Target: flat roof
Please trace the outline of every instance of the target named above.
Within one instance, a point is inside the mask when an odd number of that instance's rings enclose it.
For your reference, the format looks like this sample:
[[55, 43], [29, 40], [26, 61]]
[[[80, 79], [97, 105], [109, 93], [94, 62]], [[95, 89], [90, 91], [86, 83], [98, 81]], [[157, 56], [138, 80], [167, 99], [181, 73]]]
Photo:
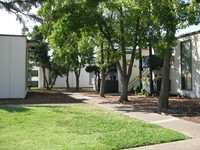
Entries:
[[5, 36], [18, 37], [27, 37], [24, 35], [18, 35], [6, 34], [0, 34], [0, 36]]
[[199, 34], [200, 32], [200, 30], [196, 30], [198, 31], [192, 31], [194, 32], [187, 33], [177, 36], [178, 39], [181, 38], [194, 35], [197, 34]]

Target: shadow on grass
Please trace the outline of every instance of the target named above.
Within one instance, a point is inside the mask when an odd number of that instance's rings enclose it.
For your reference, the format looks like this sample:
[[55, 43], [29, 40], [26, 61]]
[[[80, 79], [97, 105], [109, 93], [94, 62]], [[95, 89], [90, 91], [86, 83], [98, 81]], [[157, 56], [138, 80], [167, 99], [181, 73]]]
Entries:
[[0, 106], [0, 109], [10, 112], [19, 112], [17, 113], [29, 111], [30, 109], [24, 107], [16, 106]]
[[81, 99], [76, 99], [72, 97], [68, 94], [64, 94], [59, 91], [51, 90], [53, 91], [43, 90], [33, 90], [28, 92], [26, 98], [24, 99], [0, 99], [0, 105], [18, 105], [35, 104], [61, 104], [78, 103], [84, 103], [85, 98]]

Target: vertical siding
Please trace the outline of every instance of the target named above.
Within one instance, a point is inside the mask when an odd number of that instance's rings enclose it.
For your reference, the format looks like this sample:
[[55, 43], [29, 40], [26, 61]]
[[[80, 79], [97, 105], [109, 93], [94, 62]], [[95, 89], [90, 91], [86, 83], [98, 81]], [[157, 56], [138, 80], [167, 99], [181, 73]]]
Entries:
[[26, 95], [26, 38], [21, 36], [0, 36], [0, 71], [1, 69], [0, 76], [0, 98], [24, 98]]
[[11, 89], [10, 97], [13, 98], [17, 97], [18, 98], [23, 98], [25, 97], [26, 81], [26, 38], [12, 37], [11, 44], [11, 75], [10, 79], [11, 83], [10, 89]]
[[10, 37], [1, 37], [0, 35], [0, 98], [9, 98], [10, 96], [10, 58], [11, 60], [10, 55]]

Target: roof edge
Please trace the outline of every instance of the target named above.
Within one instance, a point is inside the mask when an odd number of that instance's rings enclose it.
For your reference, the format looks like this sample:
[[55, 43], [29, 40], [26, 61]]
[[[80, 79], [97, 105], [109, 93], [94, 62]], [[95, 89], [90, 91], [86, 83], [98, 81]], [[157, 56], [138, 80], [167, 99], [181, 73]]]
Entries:
[[187, 33], [177, 36], [178, 39], [181, 38], [194, 35], [197, 34], [199, 34], [200, 32], [200, 30], [196, 30], [198, 31], [192, 31], [194, 32]]
[[0, 34], [0, 36], [4, 36], [17, 37], [26, 37], [28, 36], [22, 35], [18, 35], [6, 34]]

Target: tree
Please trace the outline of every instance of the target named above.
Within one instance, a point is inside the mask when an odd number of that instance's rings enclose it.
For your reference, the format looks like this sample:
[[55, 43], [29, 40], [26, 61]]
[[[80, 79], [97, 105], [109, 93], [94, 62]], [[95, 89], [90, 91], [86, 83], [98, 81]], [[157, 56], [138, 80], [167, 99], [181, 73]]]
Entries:
[[92, 39], [88, 37], [87, 33], [81, 33], [81, 35], [79, 38], [76, 33], [74, 33], [68, 38], [70, 38], [68, 42], [66, 43], [66, 47], [69, 51], [71, 53], [69, 53], [71, 65], [71, 68], [74, 72], [76, 79], [76, 91], [79, 91], [79, 79], [81, 71], [82, 68], [87, 64], [91, 64], [91, 63], [93, 60], [93, 49], [94, 47]]
[[[82, 24], [77, 24], [77, 27], [71, 26], [70, 22], [68, 20], [67, 15], [63, 15], [62, 8], [59, 6], [63, 6], [61, 2], [63, 1], [59, 1], [51, 3], [51, 0], [49, 0], [39, 11], [40, 16], [45, 19], [44, 29], [50, 31], [48, 30], [50, 29], [45, 26], [49, 27], [49, 23], [50, 24], [52, 25], [48, 38], [50, 42], [51, 46], [56, 47], [67, 52], [68, 57], [69, 56], [66, 60], [70, 66], [70, 70], [71, 70], [75, 73], [76, 79], [76, 91], [79, 91], [79, 78], [81, 70], [85, 65], [85, 64], [89, 64], [92, 62], [93, 58], [93, 53], [94, 43], [91, 37], [88, 33], [83, 30], [78, 30], [80, 29], [78, 26]], [[45, 13], [47, 12], [52, 12], [49, 14]], [[77, 20], [77, 15], [76, 18]]]
[[152, 1], [151, 16], [152, 23], [151, 25], [152, 31], [153, 31], [151, 35], [153, 47], [155, 48], [156, 52], [159, 56], [163, 58], [162, 77], [161, 91], [158, 100], [158, 107], [160, 111], [164, 111], [169, 108], [168, 104], [169, 86], [169, 82], [171, 54], [176, 43], [176, 32], [177, 30], [188, 26], [192, 24], [198, 24], [200, 21], [200, 6], [194, 1], [189, 2], [191, 3], [185, 3], [184, 1], [178, 0], [154, 0], [156, 1]]
[[60, 49], [57, 47], [56, 49], [54, 46], [53, 54], [52, 56], [55, 60], [55, 57], [57, 61], [58, 59], [57, 63], [61, 69], [60, 76], [66, 76], [66, 86], [68, 90], [70, 88], [69, 81], [69, 72], [72, 71], [71, 66], [71, 64], [69, 60], [70, 60], [70, 56], [67, 50], [67, 49], [64, 48]]
[[100, 70], [101, 77], [100, 88], [100, 94], [99, 92], [100, 97], [105, 97], [105, 86], [106, 78], [109, 73], [112, 66], [113, 66], [114, 64], [115, 66], [118, 61], [117, 57], [114, 57], [117, 55], [110, 49], [110, 45], [109, 47], [107, 40], [104, 41], [100, 40], [100, 44], [99, 48], [97, 52], [97, 65], [99, 66]]
[[[141, 33], [146, 33], [143, 21], [149, 17], [145, 17], [146, 6], [148, 6], [148, 2], [143, 3], [139, 1], [104, 1], [99, 4], [99, 12], [95, 14], [97, 19], [96, 20], [99, 30], [104, 38], [106, 39], [111, 50], [110, 52], [114, 52], [115, 56], [118, 60], [117, 67], [120, 73], [122, 87], [121, 90], [121, 95], [119, 101], [124, 102], [128, 101], [128, 85], [132, 71], [134, 61], [137, 47], [141, 44], [141, 39], [145, 36]], [[127, 54], [128, 48], [129, 50], [130, 59], [128, 59]]]
[[41, 67], [43, 71], [43, 78], [44, 80], [43, 87], [47, 87], [45, 88], [50, 89], [49, 86], [49, 85], [46, 75], [46, 71], [45, 73], [46, 68], [49, 69], [50, 69], [51, 65], [50, 60], [50, 56], [48, 54], [49, 50], [50, 50], [48, 46], [48, 42], [47, 44], [45, 37], [44, 39], [43, 35], [38, 26], [35, 26], [34, 25], [33, 30], [29, 35], [32, 41], [33, 40], [36, 44], [36, 49], [34, 53], [35, 54], [33, 58], [33, 62], [38, 66], [42, 66]]
[[66, 59], [63, 59], [63, 55], [59, 49], [54, 49], [52, 56], [53, 57], [51, 61], [51, 71], [50, 69], [51, 75], [52, 80], [53, 78], [50, 89], [52, 89], [55, 84], [56, 80], [58, 76], [62, 76], [61, 77], [67, 73], [65, 72], [68, 72], [65, 61], [64, 60]]
[[[79, 0], [75, 1], [69, 0], [64, 4], [63, 1], [58, 1], [49, 7], [45, 7], [50, 5], [50, 1], [45, 4], [44, 8], [48, 8], [48, 12], [51, 12], [51, 19], [58, 21], [58, 20], [63, 21], [63, 20], [59, 18], [65, 18], [65, 25], [63, 24], [59, 27], [63, 28], [67, 28], [77, 33], [82, 30], [95, 34], [96, 34], [96, 31], [100, 32], [103, 40], [104, 38], [108, 44], [110, 51], [114, 53], [117, 60], [121, 60], [117, 64], [117, 66], [121, 76], [122, 89], [121, 96], [119, 100], [120, 102], [124, 102], [128, 101], [128, 85], [129, 81], [132, 71], [136, 50], [139, 45], [142, 44], [142, 40], [145, 36], [147, 27], [145, 23], [148, 19], [148, 15], [147, 10], [150, 4], [148, 1], [142, 1], [138, 0], [134, 1], [124, 1], [118, 0], [114, 1], [106, 0]], [[129, 61], [127, 55], [127, 49], [129, 49], [131, 56]], [[63, 34], [68, 34], [67, 32], [63, 32]]]

